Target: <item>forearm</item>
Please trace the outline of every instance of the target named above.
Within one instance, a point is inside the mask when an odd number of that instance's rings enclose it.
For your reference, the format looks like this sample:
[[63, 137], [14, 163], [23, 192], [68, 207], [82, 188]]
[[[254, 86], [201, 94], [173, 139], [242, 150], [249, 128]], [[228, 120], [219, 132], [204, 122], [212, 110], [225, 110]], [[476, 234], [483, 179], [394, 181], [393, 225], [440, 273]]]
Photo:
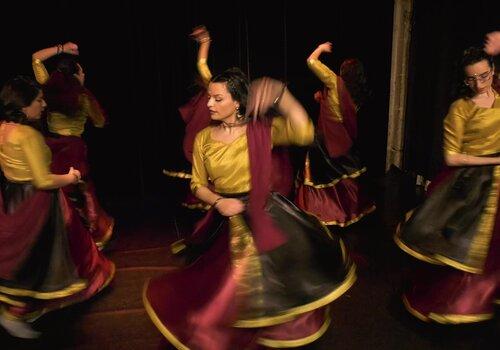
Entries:
[[307, 61], [312, 60], [310, 59], [315, 60], [319, 59], [319, 58], [323, 51], [321, 47], [317, 47], [309, 56], [307, 59]]
[[199, 44], [198, 55], [197, 57], [199, 62], [200, 59], [205, 59], [205, 61], [208, 57], [211, 40], [209, 39], [205, 39], [205, 41], [201, 41]]
[[44, 180], [36, 179], [34, 180], [34, 184], [36, 188], [47, 190], [60, 188], [66, 186], [75, 182], [75, 175], [71, 174], [58, 175], [54, 174], [49, 174]]
[[60, 44], [58, 44], [58, 45], [42, 49], [32, 54], [32, 59], [34, 60], [38, 59], [42, 61], [44, 61], [52, 57], [64, 52], [64, 45]]
[[197, 188], [194, 194], [197, 198], [206, 203], [210, 205], [214, 205], [214, 204], [217, 200], [218, 199], [222, 197], [221, 195], [215, 193], [205, 186], [202, 186]]
[[446, 165], [451, 166], [468, 166], [491, 165], [495, 165], [500, 164], [500, 157], [481, 157], [470, 155], [458, 153], [445, 153], [445, 161]]

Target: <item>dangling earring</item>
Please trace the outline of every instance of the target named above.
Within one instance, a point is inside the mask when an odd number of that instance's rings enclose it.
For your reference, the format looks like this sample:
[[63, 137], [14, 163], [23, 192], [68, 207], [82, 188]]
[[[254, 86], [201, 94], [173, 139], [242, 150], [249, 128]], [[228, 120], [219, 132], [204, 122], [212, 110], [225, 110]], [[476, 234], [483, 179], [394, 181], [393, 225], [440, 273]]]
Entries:
[[238, 106], [235, 111], [236, 111], [236, 118], [239, 122], [240, 121], [245, 117], [241, 114], [240, 109]]

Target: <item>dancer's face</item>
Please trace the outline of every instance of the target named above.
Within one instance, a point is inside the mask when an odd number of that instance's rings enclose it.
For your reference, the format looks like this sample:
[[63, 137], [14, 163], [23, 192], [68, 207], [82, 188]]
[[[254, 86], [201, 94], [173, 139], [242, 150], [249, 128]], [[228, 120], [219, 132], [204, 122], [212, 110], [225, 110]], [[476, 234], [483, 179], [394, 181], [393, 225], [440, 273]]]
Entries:
[[47, 105], [43, 97], [43, 95], [42, 91], [40, 91], [37, 96], [31, 103], [30, 105], [22, 108], [23, 113], [27, 116], [27, 118], [32, 120], [39, 119], [40, 119], [41, 116], [43, 111]]
[[476, 94], [480, 94], [488, 91], [491, 87], [493, 79], [494, 70], [486, 59], [473, 64], [469, 65], [464, 68], [465, 79], [464, 80], [465, 84], [471, 88]]
[[209, 84], [208, 90], [208, 94], [209, 98], [207, 105], [209, 109], [212, 120], [223, 121], [230, 123], [236, 122], [237, 109], [239, 108], [239, 103], [235, 100], [232, 97], [228, 90], [225, 82], [214, 82]]

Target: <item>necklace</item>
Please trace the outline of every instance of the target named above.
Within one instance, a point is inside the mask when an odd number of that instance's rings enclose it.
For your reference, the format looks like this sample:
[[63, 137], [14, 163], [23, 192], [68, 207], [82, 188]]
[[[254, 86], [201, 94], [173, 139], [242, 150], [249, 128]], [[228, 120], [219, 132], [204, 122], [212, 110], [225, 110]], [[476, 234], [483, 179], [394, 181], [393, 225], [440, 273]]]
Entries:
[[228, 122], [222, 121], [221, 124], [222, 128], [226, 129], [230, 129], [234, 127], [245, 125], [248, 121], [249, 120], [245, 120], [241, 121], [233, 122]]

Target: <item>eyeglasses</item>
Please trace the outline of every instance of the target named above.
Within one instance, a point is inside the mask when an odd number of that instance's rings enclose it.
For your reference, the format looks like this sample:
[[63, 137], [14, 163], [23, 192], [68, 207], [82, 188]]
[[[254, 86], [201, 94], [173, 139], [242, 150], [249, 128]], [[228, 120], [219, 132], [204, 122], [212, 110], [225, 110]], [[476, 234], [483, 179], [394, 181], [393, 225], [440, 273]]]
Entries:
[[491, 76], [492, 71], [493, 73], [493, 68], [488, 71], [480, 74], [475, 74], [472, 76], [467, 76], [464, 80], [465, 84], [468, 85], [473, 84], [475, 81], [480, 82], [484, 82], [488, 80]]

